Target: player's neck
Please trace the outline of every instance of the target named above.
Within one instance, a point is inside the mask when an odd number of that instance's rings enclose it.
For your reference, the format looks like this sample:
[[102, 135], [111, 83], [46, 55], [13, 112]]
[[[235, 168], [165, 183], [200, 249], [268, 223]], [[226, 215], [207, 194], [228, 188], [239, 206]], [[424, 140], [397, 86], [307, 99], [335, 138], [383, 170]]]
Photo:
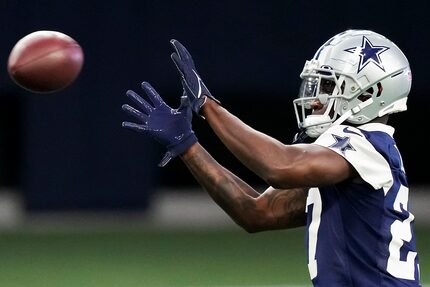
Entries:
[[375, 119], [369, 122], [373, 123], [378, 123], [387, 124], [388, 122], [389, 115], [383, 115], [385, 116], [375, 118]]

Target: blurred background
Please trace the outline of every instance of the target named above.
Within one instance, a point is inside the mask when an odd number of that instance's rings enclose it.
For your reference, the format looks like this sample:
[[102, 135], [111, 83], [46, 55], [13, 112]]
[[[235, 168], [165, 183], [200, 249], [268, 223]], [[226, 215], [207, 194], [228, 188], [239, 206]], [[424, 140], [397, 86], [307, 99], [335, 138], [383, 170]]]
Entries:
[[[303, 229], [248, 235], [232, 223], [199, 187], [180, 160], [173, 160], [164, 168], [156, 167], [165, 151], [152, 140], [121, 128], [121, 122], [126, 118], [120, 106], [127, 101], [124, 93], [130, 88], [140, 93], [140, 82], [149, 81], [171, 106], [177, 106], [181, 88], [177, 73], [170, 59], [170, 39], [177, 39], [189, 49], [206, 84], [223, 105], [251, 126], [286, 143], [290, 142], [297, 130], [292, 100], [296, 97], [300, 83], [299, 75], [305, 62], [331, 36], [350, 28], [375, 30], [395, 42], [409, 58], [414, 78], [408, 104], [408, 112], [394, 115], [390, 121], [396, 128], [396, 138], [411, 185], [411, 204], [416, 221], [423, 282], [430, 285], [430, 251], [427, 243], [430, 238], [428, 203], [429, 181], [425, 164], [429, 159], [426, 125], [430, 102], [425, 88], [429, 45], [428, 29], [430, 22], [423, 1], [392, 1], [388, 4], [382, 1], [161, 1], [151, 0], [95, 1], [30, 1], [0, 0], [0, 132], [0, 254], [5, 266], [0, 269], [0, 285], [5, 286], [225, 286], [309, 286], [306, 264]], [[71, 87], [54, 94], [32, 94], [16, 86], [7, 74], [7, 58], [14, 44], [22, 37], [37, 30], [56, 30], [69, 35], [80, 43], [85, 53], [85, 62], [81, 74]], [[264, 183], [240, 164], [211, 132], [204, 120], [194, 117], [194, 129], [200, 141], [218, 161], [261, 191], [265, 188]]]

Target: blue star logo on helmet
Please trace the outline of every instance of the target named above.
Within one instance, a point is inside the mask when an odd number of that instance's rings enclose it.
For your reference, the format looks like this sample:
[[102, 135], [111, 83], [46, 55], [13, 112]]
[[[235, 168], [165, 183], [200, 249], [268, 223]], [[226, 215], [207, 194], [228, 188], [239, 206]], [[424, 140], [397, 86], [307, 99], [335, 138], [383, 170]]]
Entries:
[[386, 51], [391, 48], [384, 46], [379, 46], [373, 45], [369, 39], [363, 36], [362, 43], [360, 47], [354, 47], [343, 50], [350, 53], [355, 53], [358, 48], [359, 50], [359, 54], [360, 60], [358, 68], [357, 74], [363, 69], [370, 63], [373, 63], [383, 71], [385, 71], [380, 55]]

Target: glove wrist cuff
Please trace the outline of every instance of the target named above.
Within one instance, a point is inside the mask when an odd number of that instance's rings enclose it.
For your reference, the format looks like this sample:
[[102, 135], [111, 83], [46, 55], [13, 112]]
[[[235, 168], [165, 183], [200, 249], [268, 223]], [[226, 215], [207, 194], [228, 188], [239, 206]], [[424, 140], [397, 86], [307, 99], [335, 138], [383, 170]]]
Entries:
[[187, 137], [173, 147], [169, 148], [169, 150], [173, 153], [175, 157], [183, 153], [184, 152], [195, 143], [198, 141], [198, 140], [194, 132], [192, 131]]
[[182, 141], [178, 143], [173, 146], [167, 146], [168, 150], [158, 165], [160, 167], [164, 167], [172, 159], [176, 157], [184, 152], [195, 143], [199, 140], [197, 138], [193, 131], [192, 130], [191, 134]]
[[201, 114], [201, 110], [202, 108], [206, 103], [208, 98], [212, 99], [214, 101], [219, 105], [222, 105], [220, 101], [212, 96], [213, 95], [206, 95], [201, 98], [203, 99], [199, 105], [197, 111], [196, 109], [196, 113], [203, 119], [205, 119], [205, 117]]

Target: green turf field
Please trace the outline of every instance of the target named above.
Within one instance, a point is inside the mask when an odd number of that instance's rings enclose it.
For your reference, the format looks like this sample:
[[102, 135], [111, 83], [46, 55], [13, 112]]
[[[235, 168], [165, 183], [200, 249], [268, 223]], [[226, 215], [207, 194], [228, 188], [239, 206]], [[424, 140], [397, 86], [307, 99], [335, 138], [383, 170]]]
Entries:
[[[215, 231], [147, 231], [73, 232], [54, 232], [42, 233], [14, 232], [0, 233], [0, 256], [1, 260], [0, 275], [1, 286], [14, 287], [30, 286], [35, 287], [117, 287], [200, 286], [311, 286], [307, 271], [303, 235], [304, 229], [249, 234], [239, 229]], [[418, 247], [420, 252], [422, 281], [426, 284], [430, 284], [430, 249], [427, 243], [430, 238], [430, 229], [417, 229]]]

